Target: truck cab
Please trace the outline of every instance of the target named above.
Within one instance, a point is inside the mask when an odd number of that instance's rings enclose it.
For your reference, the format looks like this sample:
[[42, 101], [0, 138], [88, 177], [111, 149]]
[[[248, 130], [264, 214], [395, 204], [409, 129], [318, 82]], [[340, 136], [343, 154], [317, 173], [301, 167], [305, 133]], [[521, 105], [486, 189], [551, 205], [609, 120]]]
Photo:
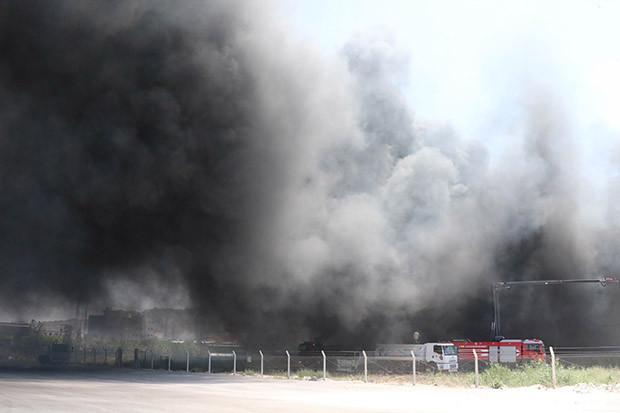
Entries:
[[388, 359], [400, 359], [407, 358], [411, 359], [411, 352], [413, 351], [417, 361], [425, 363], [432, 370], [454, 372], [458, 370], [458, 354], [456, 346], [451, 343], [432, 342], [421, 344], [379, 344], [375, 352], [376, 356]]
[[541, 361], [545, 361], [545, 351], [544, 344], [541, 340], [533, 339], [527, 339], [523, 341], [522, 354], [522, 359], [524, 360]]
[[458, 352], [456, 346], [450, 343], [425, 343], [426, 349], [425, 353], [428, 363], [434, 363], [438, 371], [449, 371], [453, 372], [458, 370]]

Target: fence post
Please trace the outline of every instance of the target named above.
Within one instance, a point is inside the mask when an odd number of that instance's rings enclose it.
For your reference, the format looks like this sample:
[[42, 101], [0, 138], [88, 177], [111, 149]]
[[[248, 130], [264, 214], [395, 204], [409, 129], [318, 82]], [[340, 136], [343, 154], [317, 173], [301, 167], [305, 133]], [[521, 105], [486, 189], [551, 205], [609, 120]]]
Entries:
[[104, 349], [104, 365], [107, 365], [107, 349]]
[[286, 350], [287, 360], [287, 378], [290, 379], [290, 355], [288, 351], [289, 350]]
[[365, 351], [362, 351], [364, 359], [364, 380], [366, 384], [368, 382], [367, 365], [367, 355]]
[[411, 350], [412, 362], [412, 367], [413, 383], [414, 387], [416, 384], [416, 362], [415, 355], [413, 350]]
[[233, 375], [236, 375], [236, 359], [237, 361], [236, 353], [233, 349], [232, 351], [233, 355]]
[[260, 372], [261, 378], [263, 377], [263, 373], [264, 369], [263, 370], [264, 364], [264, 357], [262, 351], [259, 350], [259, 351], [261, 358], [261, 368]]
[[171, 371], [171, 356], [172, 355], [168, 354], [168, 371]]
[[96, 365], [96, 348], [93, 348], [93, 365]]
[[556, 386], [556, 373], [555, 358], [555, 354], [553, 348], [554, 347], [549, 347], [552, 359], [552, 385], [555, 390]]
[[324, 351], [322, 349], [321, 351], [323, 358], [323, 379], [325, 382], [326, 378], [326, 356]]
[[208, 351], [208, 373], [211, 373], [211, 353], [212, 352]]
[[188, 350], [186, 350], [186, 372], [189, 372], [189, 361], [190, 363], [189, 359], [190, 359]]
[[478, 357], [477, 353], [475, 349], [472, 349], [475, 360], [475, 387], [477, 388], [479, 385], [479, 372]]

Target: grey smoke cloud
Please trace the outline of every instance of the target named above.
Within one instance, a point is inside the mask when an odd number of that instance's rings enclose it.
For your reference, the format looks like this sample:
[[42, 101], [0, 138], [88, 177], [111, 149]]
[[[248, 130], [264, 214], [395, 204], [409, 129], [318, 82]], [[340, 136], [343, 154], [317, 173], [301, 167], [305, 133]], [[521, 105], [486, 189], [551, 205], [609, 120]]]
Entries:
[[[513, 146], [498, 163], [491, 163], [491, 153], [482, 142], [462, 139], [452, 127], [416, 119], [399, 87], [408, 70], [408, 59], [390, 35], [380, 30], [353, 36], [336, 58], [326, 58], [281, 29], [275, 12], [253, 1], [60, 3], [15, 1], [1, 5], [0, 55], [4, 63], [0, 73], [0, 216], [3, 311], [21, 316], [42, 297], [100, 305], [175, 306], [190, 305], [220, 317], [249, 343], [293, 343], [314, 335], [340, 333], [346, 340], [368, 343], [380, 339], [406, 340], [412, 330], [423, 330], [428, 337], [486, 336], [491, 313], [489, 283], [501, 279], [576, 278], [602, 270], [613, 274], [617, 227], [612, 213], [602, 223], [590, 220], [578, 189], [588, 178], [580, 175], [578, 145], [571, 133], [570, 108], [563, 108], [552, 94], [538, 88], [525, 94]], [[527, 336], [531, 320], [527, 313], [513, 322], [513, 332]], [[591, 306], [575, 290], [571, 312], [588, 313]], [[514, 307], [535, 305], [539, 294], [514, 297]], [[605, 308], [618, 308], [611, 300]]]

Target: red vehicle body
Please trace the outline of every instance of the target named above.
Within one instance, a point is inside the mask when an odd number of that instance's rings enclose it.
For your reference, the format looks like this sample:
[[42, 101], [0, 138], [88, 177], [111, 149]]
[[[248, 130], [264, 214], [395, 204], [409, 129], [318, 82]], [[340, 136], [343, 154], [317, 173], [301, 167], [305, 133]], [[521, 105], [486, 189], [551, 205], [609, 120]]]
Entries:
[[450, 341], [458, 348], [458, 354], [459, 362], [475, 359], [473, 352], [475, 349], [480, 361], [501, 362], [538, 361], [545, 361], [545, 353], [544, 344], [541, 340], [535, 339], [527, 339], [523, 340], [515, 339], [505, 339], [500, 341], [482, 342], [474, 342], [467, 340], [456, 340]]

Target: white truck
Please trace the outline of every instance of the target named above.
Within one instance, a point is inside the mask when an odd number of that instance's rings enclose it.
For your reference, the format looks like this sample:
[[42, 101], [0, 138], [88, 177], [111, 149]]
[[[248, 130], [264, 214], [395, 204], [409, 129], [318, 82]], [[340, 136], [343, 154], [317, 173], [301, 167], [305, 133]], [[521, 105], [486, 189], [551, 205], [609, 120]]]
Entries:
[[417, 362], [425, 363], [428, 369], [432, 371], [443, 371], [456, 372], [458, 369], [458, 352], [456, 346], [451, 343], [444, 343], [432, 342], [421, 344], [379, 344], [374, 352], [377, 357], [394, 360], [411, 359], [411, 351], [413, 351]]

